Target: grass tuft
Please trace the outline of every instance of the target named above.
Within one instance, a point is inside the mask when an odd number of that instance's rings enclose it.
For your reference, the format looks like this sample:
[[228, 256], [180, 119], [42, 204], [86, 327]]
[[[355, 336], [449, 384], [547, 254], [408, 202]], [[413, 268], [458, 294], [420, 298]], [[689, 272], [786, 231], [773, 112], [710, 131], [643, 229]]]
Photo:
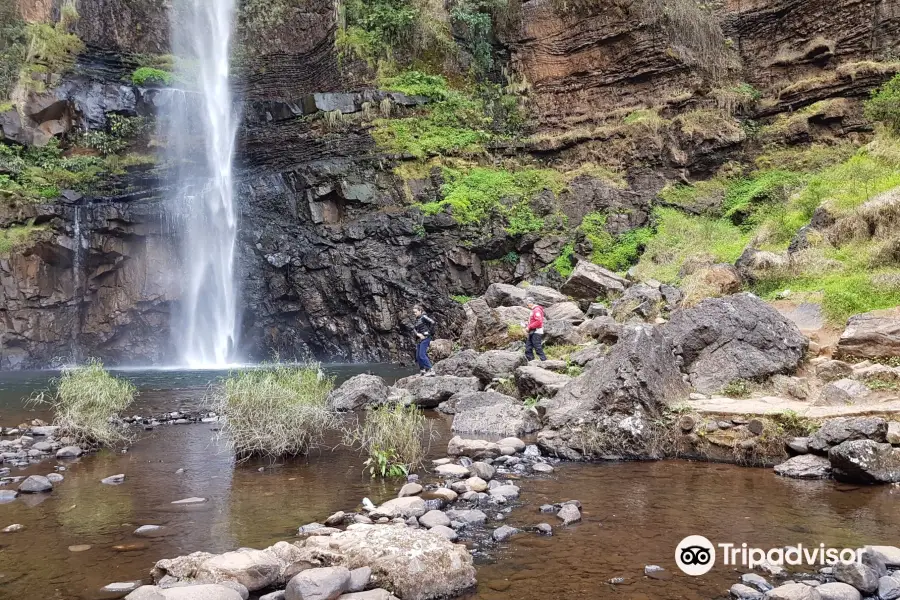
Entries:
[[54, 424], [60, 427], [60, 435], [74, 438], [79, 445], [94, 446], [113, 446], [129, 442], [130, 438], [124, 426], [117, 418], [119, 413], [129, 407], [137, 394], [135, 386], [128, 380], [112, 376], [99, 360], [91, 360], [85, 365], [64, 369], [60, 378], [55, 381], [55, 394], [42, 393], [32, 398], [32, 402], [49, 404], [55, 413]]
[[226, 418], [222, 433], [235, 453], [242, 457], [260, 456], [273, 458], [303, 454], [320, 444], [325, 432], [335, 424], [335, 416], [328, 408], [327, 397], [334, 384], [334, 379], [324, 375], [317, 363], [293, 365], [274, 363], [255, 368], [231, 372], [224, 382], [211, 393], [214, 410]]
[[353, 430], [345, 430], [344, 443], [356, 447], [369, 456], [365, 463], [372, 477], [395, 477], [404, 476], [421, 466], [435, 434], [424, 413], [415, 406], [405, 406], [397, 404], [381, 406], [367, 412], [364, 422]]

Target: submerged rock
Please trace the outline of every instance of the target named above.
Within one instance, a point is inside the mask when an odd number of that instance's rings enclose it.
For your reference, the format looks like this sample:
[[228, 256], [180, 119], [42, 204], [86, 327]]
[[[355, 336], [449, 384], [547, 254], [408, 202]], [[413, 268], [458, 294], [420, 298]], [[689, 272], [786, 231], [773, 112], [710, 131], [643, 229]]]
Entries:
[[39, 475], [31, 475], [24, 480], [18, 487], [18, 492], [23, 494], [40, 493], [45, 493], [53, 491], [53, 485], [47, 477]]
[[827, 458], [810, 454], [805, 454], [791, 458], [784, 462], [774, 467], [775, 473], [782, 476], [794, 478], [811, 479], [820, 479], [829, 477], [831, 472], [831, 463]]

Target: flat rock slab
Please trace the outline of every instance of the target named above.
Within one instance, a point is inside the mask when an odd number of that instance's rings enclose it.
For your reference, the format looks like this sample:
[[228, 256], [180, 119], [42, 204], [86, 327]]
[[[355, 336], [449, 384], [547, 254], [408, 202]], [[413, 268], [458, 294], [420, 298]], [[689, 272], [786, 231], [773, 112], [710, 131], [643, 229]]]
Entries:
[[845, 406], [812, 406], [807, 402], [787, 399], [775, 396], [767, 396], [759, 398], [735, 399], [720, 397], [714, 397], [702, 400], [692, 400], [687, 402], [693, 411], [702, 414], [719, 415], [745, 415], [762, 416], [778, 414], [786, 410], [791, 410], [804, 417], [817, 419], [844, 416], [858, 416], [892, 414], [900, 414], [900, 401], [891, 401], [869, 404], [861, 403]]
[[207, 502], [207, 498], [195, 497], [191, 497], [171, 502], [171, 504], [176, 505], [183, 505], [198, 504], [202, 503]]

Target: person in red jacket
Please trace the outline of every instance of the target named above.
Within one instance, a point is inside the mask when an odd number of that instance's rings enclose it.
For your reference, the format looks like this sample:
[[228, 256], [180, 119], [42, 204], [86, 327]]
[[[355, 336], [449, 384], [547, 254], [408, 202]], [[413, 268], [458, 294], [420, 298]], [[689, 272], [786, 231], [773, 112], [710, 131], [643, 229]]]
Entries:
[[534, 298], [528, 297], [526, 300], [526, 304], [531, 311], [530, 317], [526, 327], [527, 334], [525, 348], [525, 356], [530, 361], [534, 359], [535, 352], [542, 362], [547, 360], [547, 359], [542, 347], [542, 342], [544, 319], [544, 310], [542, 306], [536, 304]]

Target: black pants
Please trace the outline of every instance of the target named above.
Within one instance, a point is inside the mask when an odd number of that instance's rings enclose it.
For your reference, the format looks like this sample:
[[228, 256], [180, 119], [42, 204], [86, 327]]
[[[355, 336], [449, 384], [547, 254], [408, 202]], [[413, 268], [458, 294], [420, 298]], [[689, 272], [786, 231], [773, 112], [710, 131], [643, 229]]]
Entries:
[[528, 334], [526, 338], [525, 349], [525, 355], [528, 360], [533, 360], [535, 352], [542, 362], [547, 360], [547, 359], [542, 347], [542, 335], [535, 331]]

